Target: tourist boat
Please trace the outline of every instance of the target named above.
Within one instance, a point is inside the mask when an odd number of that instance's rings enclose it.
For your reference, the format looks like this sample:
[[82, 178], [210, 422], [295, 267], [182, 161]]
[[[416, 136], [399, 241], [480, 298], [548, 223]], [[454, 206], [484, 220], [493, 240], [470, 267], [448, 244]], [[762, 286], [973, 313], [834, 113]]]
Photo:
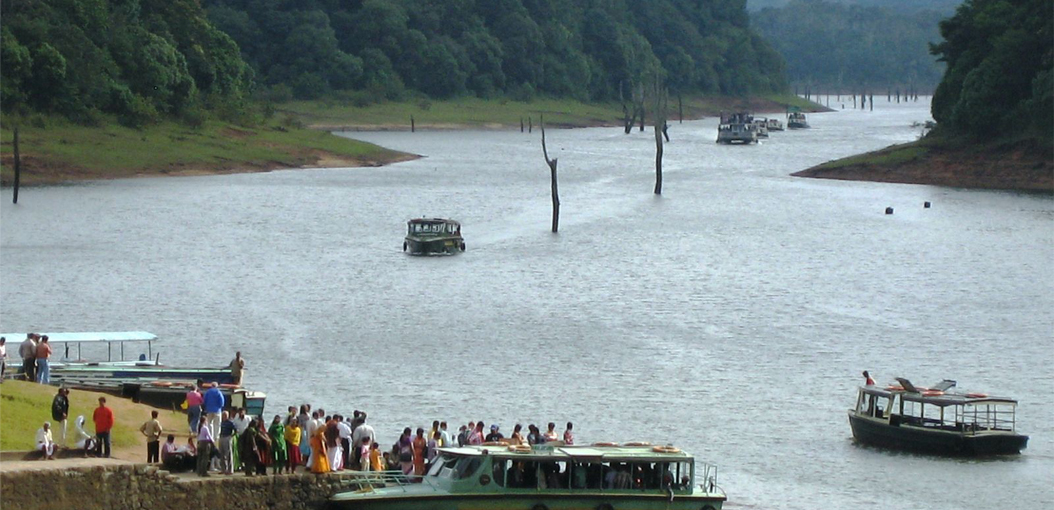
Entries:
[[716, 484], [716, 467], [702, 463], [697, 464], [692, 456], [671, 446], [652, 447], [639, 442], [634, 446], [622, 446], [606, 443], [590, 446], [566, 446], [551, 443], [546, 445], [510, 446], [499, 444], [439, 449], [439, 454], [425, 475], [420, 477], [407, 476], [399, 472], [365, 473], [358, 480], [360, 489], [336, 494], [330, 500], [330, 507], [348, 510], [406, 510], [517, 509], [530, 510], [611, 509], [720, 510], [727, 497]]
[[768, 123], [766, 118], [754, 118], [753, 123], [757, 132], [757, 136], [760, 138], [768, 138], [769, 136]]
[[922, 452], [957, 455], [1017, 454], [1027, 446], [1028, 436], [1016, 433], [1016, 401], [1009, 398], [993, 397], [983, 393], [966, 393], [954, 391], [955, 381], [946, 380], [931, 388], [917, 388], [906, 379], [898, 378], [899, 384], [882, 387], [873, 385], [860, 387], [855, 408], [849, 410], [849, 420], [855, 442], [864, 444]]
[[783, 131], [784, 127], [783, 122], [778, 119], [774, 118], [768, 118], [767, 121], [767, 126], [766, 126], [769, 131]]
[[796, 109], [788, 113], [787, 128], [792, 129], [808, 128], [810, 127], [807, 121], [805, 114]]
[[461, 226], [457, 221], [438, 218], [418, 218], [407, 221], [408, 231], [403, 244], [403, 251], [415, 255], [446, 254], [454, 254], [465, 251], [465, 244], [461, 234]]
[[733, 144], [734, 143], [742, 143], [746, 144], [758, 142], [758, 131], [751, 115], [744, 112], [729, 114], [722, 113], [718, 130], [717, 143]]
[[[82, 379], [88, 378], [137, 379], [142, 378], [167, 380], [174, 379], [195, 381], [201, 379], [208, 382], [233, 383], [233, 377], [229, 367], [176, 367], [160, 364], [160, 355], [153, 352], [153, 344], [159, 341], [156, 335], [143, 331], [124, 332], [72, 332], [38, 333], [48, 337], [54, 353], [49, 365], [52, 385], [61, 385], [67, 378]], [[105, 361], [92, 361], [84, 358], [84, 350], [100, 353], [105, 348]], [[5, 338], [12, 339], [15, 346], [26, 338], [26, 333], [4, 333]], [[126, 348], [129, 344], [136, 351], [142, 351], [133, 359], [126, 358]], [[22, 364], [18, 360], [6, 373], [15, 375]], [[74, 347], [76, 351], [75, 358], [73, 352]]]

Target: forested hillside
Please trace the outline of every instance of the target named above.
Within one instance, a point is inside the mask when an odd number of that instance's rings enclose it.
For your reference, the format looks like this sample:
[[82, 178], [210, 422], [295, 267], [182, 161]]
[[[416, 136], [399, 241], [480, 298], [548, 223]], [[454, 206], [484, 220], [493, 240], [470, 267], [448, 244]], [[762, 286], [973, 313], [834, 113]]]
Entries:
[[101, 113], [115, 113], [123, 125], [139, 126], [156, 120], [160, 116], [179, 116], [193, 123], [201, 123], [204, 109], [218, 105], [235, 106], [251, 92], [252, 71], [241, 58], [234, 40], [211, 25], [196, 0], [45, 0], [33, 1], [1, 0], [3, 23], [0, 29], [0, 102], [5, 112], [31, 111], [58, 113], [82, 123], [96, 123]]
[[786, 62], [786, 79], [802, 88], [809, 87], [815, 92], [829, 91], [858, 92], [867, 90], [884, 94], [887, 89], [912, 88], [923, 92], [932, 91], [940, 79], [943, 68], [929, 52], [929, 45], [939, 40], [938, 23], [948, 15], [944, 11], [853, 5], [823, 0], [792, 0], [783, 7], [763, 9], [752, 14], [753, 25], [777, 50]]
[[526, 99], [539, 95], [594, 100], [618, 98], [621, 86], [627, 91], [659, 72], [666, 74], [668, 86], [677, 91], [744, 95], [784, 90], [781, 59], [764, 40], [750, 30], [744, 0], [652, 0], [646, 1], [610, 0], [204, 0], [210, 20], [238, 43], [245, 59], [256, 72], [258, 83], [277, 97], [314, 98], [335, 90], [362, 89], [376, 97], [396, 98], [409, 89], [438, 99], [464, 95]]
[[1054, 131], [1054, 24], [1050, 0], [970, 0], [957, 10], [955, 16], [939, 24], [944, 41], [934, 47], [932, 52], [949, 66], [933, 98], [932, 114], [943, 128], [978, 135], [1001, 136], [1031, 134], [1049, 148]]
[[[902, 12], [931, 11], [937, 11], [949, 16], [953, 13], [956, 7], [961, 4], [964, 0], [831, 0], [831, 1], [852, 6], [874, 7], [878, 6]], [[770, 7], [781, 8], [794, 0], [748, 0], [747, 5], [749, 11], [755, 11]]]

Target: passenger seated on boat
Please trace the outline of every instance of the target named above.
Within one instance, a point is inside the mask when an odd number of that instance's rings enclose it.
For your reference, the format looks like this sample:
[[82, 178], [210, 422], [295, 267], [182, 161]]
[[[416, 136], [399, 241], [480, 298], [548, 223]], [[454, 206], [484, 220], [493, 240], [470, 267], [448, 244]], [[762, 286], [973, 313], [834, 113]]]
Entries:
[[576, 464], [572, 472], [573, 478], [570, 485], [572, 489], [585, 489], [587, 486], [587, 464]]
[[628, 489], [632, 487], [633, 483], [633, 478], [627, 465], [621, 464], [614, 479], [614, 489]]

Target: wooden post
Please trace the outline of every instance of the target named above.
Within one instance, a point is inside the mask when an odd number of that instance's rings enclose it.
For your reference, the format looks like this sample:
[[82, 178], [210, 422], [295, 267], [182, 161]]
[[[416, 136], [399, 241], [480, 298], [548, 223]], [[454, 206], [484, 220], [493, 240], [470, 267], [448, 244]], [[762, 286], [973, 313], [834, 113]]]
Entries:
[[683, 123], [683, 107], [682, 96], [680, 92], [678, 94], [678, 99], [679, 119], [679, 123]]
[[17, 205], [20, 183], [21, 165], [20, 161], [19, 142], [19, 133], [17, 125], [14, 129], [13, 138], [14, 175], [13, 194], [13, 203]]
[[528, 118], [528, 131], [529, 133], [533, 133], [533, 119], [530, 115]]
[[547, 152], [544, 125], [544, 116], [540, 116], [540, 124], [542, 136], [542, 140], [543, 156], [550, 169], [551, 179], [552, 215], [552, 223], [551, 230], [554, 234], [558, 232], [560, 202], [558, 192], [557, 169], [558, 160], [549, 158]]
[[874, 98], [872, 93], [869, 97], [870, 111], [873, 111], [874, 107]]
[[412, 133], [415, 132], [415, 120], [413, 116], [413, 115], [410, 116], [411, 124], [411, 131]]
[[520, 121], [520, 128], [522, 134], [525, 130], [523, 118], [521, 116]]

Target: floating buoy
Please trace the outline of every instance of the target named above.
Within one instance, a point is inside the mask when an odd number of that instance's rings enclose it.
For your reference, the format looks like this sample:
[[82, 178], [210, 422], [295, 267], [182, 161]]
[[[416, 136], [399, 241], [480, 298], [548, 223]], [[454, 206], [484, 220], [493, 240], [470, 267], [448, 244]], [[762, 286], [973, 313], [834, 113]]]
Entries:
[[887, 207], [885, 210], [885, 214], [888, 215], [892, 215], [894, 211], [895, 210], [891, 207]]
[[931, 203], [929, 201], [925, 201], [924, 204], [924, 208], [929, 208], [931, 207]]

